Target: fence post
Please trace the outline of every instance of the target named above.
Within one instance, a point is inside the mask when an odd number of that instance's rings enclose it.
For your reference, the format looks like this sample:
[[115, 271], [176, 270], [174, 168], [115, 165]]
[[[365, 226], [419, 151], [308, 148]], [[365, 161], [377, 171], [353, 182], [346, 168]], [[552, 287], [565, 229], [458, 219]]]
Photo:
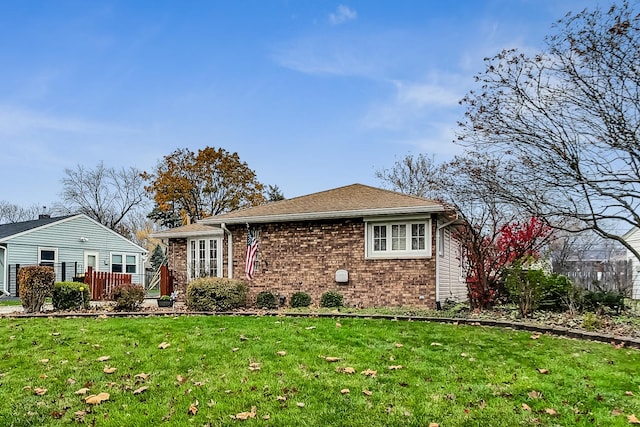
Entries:
[[20, 268], [20, 264], [16, 264], [15, 278], [16, 282], [16, 296], [18, 297], [20, 296], [19, 289], [19, 281], [18, 276]]
[[64, 282], [66, 281], [66, 262], [63, 261], [61, 264], [62, 273], [61, 274], [61, 281]]

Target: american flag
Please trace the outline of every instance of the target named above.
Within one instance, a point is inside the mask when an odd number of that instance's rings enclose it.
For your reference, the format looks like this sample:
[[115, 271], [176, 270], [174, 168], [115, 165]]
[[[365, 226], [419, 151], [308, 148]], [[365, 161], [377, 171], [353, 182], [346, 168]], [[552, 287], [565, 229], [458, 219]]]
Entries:
[[248, 228], [247, 229], [247, 246], [245, 260], [245, 275], [248, 280], [252, 280], [255, 268], [255, 262], [257, 254], [258, 248], [258, 240], [255, 232]]

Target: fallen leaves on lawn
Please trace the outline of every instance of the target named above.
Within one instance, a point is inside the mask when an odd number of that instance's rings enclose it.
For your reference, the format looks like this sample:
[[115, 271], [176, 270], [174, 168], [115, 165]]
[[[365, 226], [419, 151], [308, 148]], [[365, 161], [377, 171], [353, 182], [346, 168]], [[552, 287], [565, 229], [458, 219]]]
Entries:
[[629, 423], [632, 424], [640, 424], [640, 420], [637, 418], [635, 414], [632, 414], [627, 417]]
[[530, 336], [531, 339], [536, 340], [540, 338], [541, 334], [539, 333], [535, 333]]
[[307, 330], [311, 330], [316, 329], [316, 326], [311, 326], [304, 328]]
[[103, 362], [110, 360], [112, 358], [109, 356], [102, 356], [96, 359], [98, 360], [96, 361]]
[[170, 347], [171, 344], [166, 342], [163, 342], [158, 345], [159, 350], [160, 349], [165, 349], [169, 347]]
[[366, 389], [362, 391], [363, 394], [367, 396], [371, 396], [373, 394], [370, 390], [366, 390]]
[[442, 344], [437, 342], [433, 342], [429, 345], [434, 346], [442, 346]]
[[76, 395], [83, 395], [89, 392], [90, 389], [85, 387], [80, 389], [75, 392]]
[[337, 367], [336, 370], [338, 372], [348, 374], [353, 374], [356, 372], [354, 368], [352, 367]]
[[399, 343], [395, 343], [395, 347], [398, 348], [402, 348], [403, 346], [403, 344]]
[[301, 408], [305, 406], [305, 403], [303, 402], [297, 402], [296, 405]]
[[45, 388], [36, 387], [33, 391], [35, 395], [41, 396], [47, 393], [47, 389]]
[[542, 393], [538, 391], [530, 391], [528, 394], [529, 397], [533, 399], [538, 399], [542, 398]]
[[107, 374], [111, 374], [115, 372], [116, 372], [117, 368], [111, 367], [105, 367], [103, 370], [103, 372]]
[[73, 414], [75, 415], [75, 420], [79, 423], [84, 423], [84, 417], [86, 416], [87, 412], [85, 411], [77, 411]]
[[234, 416], [232, 415], [231, 417], [238, 420], [246, 420], [250, 418], [255, 418], [257, 410], [256, 406], [251, 406], [251, 411], [247, 412], [243, 412], [239, 413]]
[[341, 394], [348, 394], [350, 393], [350, 389], [346, 388], [340, 390]]
[[363, 371], [362, 370], [361, 374], [370, 377], [376, 377], [377, 375], [377, 371], [375, 370], [367, 369]]
[[197, 399], [196, 401], [189, 406], [187, 413], [190, 415], [196, 415], [198, 411], [198, 407], [199, 403]]
[[92, 405], [96, 405], [101, 403], [104, 401], [109, 400], [111, 394], [103, 392], [96, 395], [91, 395], [85, 398], [85, 403]]
[[334, 325], [338, 328], [341, 328], [342, 327], [341, 323], [338, 322]]
[[550, 372], [546, 369], [542, 368], [538, 368], [537, 371], [541, 374], [547, 374]]
[[336, 362], [340, 360], [342, 360], [341, 359], [337, 357], [327, 356], [326, 357], [322, 356], [320, 357], [324, 359], [324, 360], [331, 363]]
[[51, 359], [40, 359], [39, 361], [44, 364], [48, 363], [50, 360]]
[[558, 414], [556, 410], [552, 408], [546, 408], [545, 411], [548, 415], [555, 416], [559, 415]]
[[146, 381], [149, 377], [149, 374], [147, 374], [143, 372], [135, 375], [134, 378], [139, 379]]
[[521, 403], [523, 404], [521, 405], [523, 410], [527, 411], [531, 411], [531, 407], [525, 403]]
[[276, 401], [285, 401], [288, 399], [284, 396], [282, 396], [278, 395], [276, 399], [278, 400]]
[[287, 354], [286, 351], [278, 351], [276, 354], [280, 356], [285, 356]]
[[148, 388], [148, 386], [143, 386], [133, 391], [134, 396], [135, 395], [140, 394], [147, 390]]
[[260, 363], [254, 362], [249, 364], [249, 370], [254, 371], [261, 370]]
[[634, 393], [631, 391], [625, 391], [624, 394], [626, 396], [634, 396]]
[[387, 367], [389, 368], [387, 369], [392, 370], [398, 370], [403, 368], [403, 366], [401, 365], [392, 365]]
[[182, 375], [178, 375], [176, 376], [176, 380], [177, 380], [179, 384], [184, 384], [187, 380], [187, 378], [185, 377], [180, 376]]

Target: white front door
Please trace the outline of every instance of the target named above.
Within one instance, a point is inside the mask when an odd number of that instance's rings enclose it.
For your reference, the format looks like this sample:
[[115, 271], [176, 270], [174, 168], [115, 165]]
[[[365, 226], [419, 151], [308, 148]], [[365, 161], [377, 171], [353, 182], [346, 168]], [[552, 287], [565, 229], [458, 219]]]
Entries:
[[93, 271], [98, 271], [99, 261], [99, 253], [96, 251], [85, 251], [84, 254], [84, 259], [85, 273], [88, 269], [88, 267], [92, 267]]

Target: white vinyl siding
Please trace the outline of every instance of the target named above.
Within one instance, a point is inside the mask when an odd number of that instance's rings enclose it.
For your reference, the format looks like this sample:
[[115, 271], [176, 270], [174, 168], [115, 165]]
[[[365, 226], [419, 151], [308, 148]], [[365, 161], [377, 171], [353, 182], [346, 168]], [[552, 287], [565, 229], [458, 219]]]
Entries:
[[461, 256], [461, 250], [460, 243], [452, 235], [450, 228], [439, 229], [438, 244], [438, 251], [439, 255], [438, 264], [439, 279], [440, 283], [439, 291], [439, 300], [443, 303], [447, 300], [464, 301], [468, 299], [467, 289], [465, 279], [466, 276], [463, 267], [463, 260]]
[[401, 221], [403, 220], [393, 221], [377, 222], [371, 221], [366, 223], [366, 258], [400, 258], [431, 257], [431, 235], [430, 231], [431, 223], [431, 219], [423, 219], [424, 220]]
[[[74, 264], [78, 269], [78, 275], [86, 272], [86, 264], [85, 253], [97, 254], [95, 271], [106, 272], [111, 271], [111, 253], [117, 253], [134, 255], [136, 260], [135, 272], [132, 276], [133, 283], [143, 283], [143, 255], [146, 251], [114, 232], [84, 216], [80, 215], [61, 220], [47, 225], [6, 239], [6, 265], [14, 267], [17, 263], [22, 266], [40, 264], [39, 248], [55, 248], [57, 252], [56, 264], [60, 267], [61, 262], [66, 264], [66, 280], [72, 280]], [[56, 281], [62, 280], [62, 268], [58, 268], [56, 272]], [[131, 264], [129, 270], [134, 268]]]

